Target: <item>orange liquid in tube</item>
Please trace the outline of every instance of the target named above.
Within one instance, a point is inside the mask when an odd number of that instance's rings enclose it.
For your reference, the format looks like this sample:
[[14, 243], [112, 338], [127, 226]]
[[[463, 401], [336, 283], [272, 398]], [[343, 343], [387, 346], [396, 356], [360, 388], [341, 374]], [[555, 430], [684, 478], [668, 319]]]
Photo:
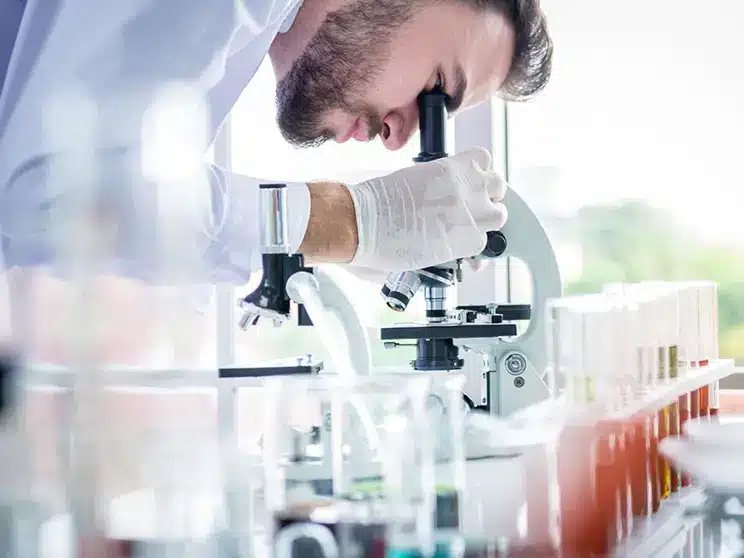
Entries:
[[701, 417], [708, 417], [710, 413], [709, 412], [710, 390], [709, 386], [703, 386], [700, 390], [699, 398], [700, 414]]
[[[680, 422], [679, 409], [680, 405], [678, 400], [669, 406], [670, 413], [669, 414], [669, 435], [673, 437], [679, 436], [680, 432]], [[680, 476], [678, 471], [669, 463], [670, 479], [670, 487], [672, 494], [678, 491], [680, 484]]]
[[618, 456], [616, 468], [618, 477], [618, 489], [621, 537], [628, 537], [632, 529], [632, 520], [630, 508], [631, 491], [630, 480], [630, 429], [627, 423], [620, 423], [618, 426]]
[[659, 459], [660, 455], [658, 449], [659, 440], [658, 437], [658, 423], [655, 414], [650, 416], [653, 424], [653, 429], [650, 438], [648, 458], [649, 456], [649, 475], [650, 479], [651, 509], [652, 513], [656, 513], [660, 507], [662, 492], [662, 486], [660, 481], [659, 466]]
[[690, 418], [694, 419], [699, 418], [700, 414], [700, 389], [693, 390], [690, 395]]
[[632, 430], [630, 436], [630, 449], [628, 458], [630, 473], [631, 499], [631, 509], [634, 517], [640, 517], [649, 515], [650, 480], [649, 469], [649, 454], [651, 427], [647, 415], [637, 415], [631, 419]]
[[[690, 394], [685, 394], [679, 397], [679, 411], [680, 433], [681, 433], [685, 423], [691, 418], [690, 407], [690, 401], [691, 397]], [[680, 473], [680, 482], [683, 487], [691, 485], [691, 477], [682, 470]]]

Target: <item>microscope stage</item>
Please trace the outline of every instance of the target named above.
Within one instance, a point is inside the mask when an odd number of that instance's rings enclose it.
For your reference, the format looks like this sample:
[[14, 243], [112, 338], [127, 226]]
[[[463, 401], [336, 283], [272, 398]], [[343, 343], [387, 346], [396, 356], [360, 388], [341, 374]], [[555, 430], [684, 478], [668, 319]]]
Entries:
[[517, 326], [513, 324], [462, 323], [418, 324], [401, 324], [385, 327], [380, 329], [381, 341], [431, 339], [453, 339], [486, 338], [508, 337], [517, 335]]

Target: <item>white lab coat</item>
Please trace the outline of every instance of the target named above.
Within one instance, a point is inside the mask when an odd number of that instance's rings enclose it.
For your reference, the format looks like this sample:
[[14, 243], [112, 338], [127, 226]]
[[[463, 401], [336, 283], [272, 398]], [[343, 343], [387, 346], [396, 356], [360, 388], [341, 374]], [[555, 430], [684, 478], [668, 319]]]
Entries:
[[[0, 223], [6, 267], [54, 264], [60, 257], [47, 228], [56, 211], [65, 201], [65, 193], [52, 192], [45, 178], [68, 135], [46, 135], [43, 108], [50, 94], [73, 82], [83, 86], [97, 103], [98, 117], [96, 161], [107, 207], [116, 213], [118, 229], [110, 271], [154, 282], [158, 282], [158, 253], [153, 248], [154, 208], [153, 187], [146, 180], [132, 176], [131, 169], [138, 166], [142, 116], [154, 92], [165, 83], [176, 80], [195, 86], [207, 97], [211, 131], [214, 135], [263, 60], [276, 34], [290, 27], [302, 0], [28, 0], [0, 99]], [[210, 173], [212, 219], [195, 219], [190, 233], [201, 238], [205, 247], [200, 282], [243, 284], [260, 265], [257, 190], [259, 179], [237, 176], [215, 168]], [[297, 245], [306, 229], [309, 199], [305, 185], [290, 184], [290, 236]], [[262, 177], [277, 182], [282, 176]]]

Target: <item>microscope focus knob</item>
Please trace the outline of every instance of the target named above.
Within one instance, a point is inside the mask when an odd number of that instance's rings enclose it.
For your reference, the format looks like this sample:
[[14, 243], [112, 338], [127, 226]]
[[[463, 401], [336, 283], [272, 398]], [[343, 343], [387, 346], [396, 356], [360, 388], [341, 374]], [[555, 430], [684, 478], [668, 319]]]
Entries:
[[486, 245], [480, 255], [487, 258], [495, 258], [501, 256], [506, 251], [507, 245], [507, 239], [501, 231], [489, 231], [487, 234], [487, 240]]

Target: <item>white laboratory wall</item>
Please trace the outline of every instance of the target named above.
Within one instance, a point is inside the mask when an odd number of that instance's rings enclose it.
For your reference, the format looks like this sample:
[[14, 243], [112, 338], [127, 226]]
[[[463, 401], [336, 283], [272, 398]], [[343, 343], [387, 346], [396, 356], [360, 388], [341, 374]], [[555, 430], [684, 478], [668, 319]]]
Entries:
[[[624, 236], [636, 243], [624, 249], [637, 252], [632, 265], [609, 273], [619, 280], [632, 269], [634, 275], [694, 276], [719, 281], [721, 289], [721, 348], [725, 355], [744, 359], [744, 273], [744, 233], [741, 229], [742, 188], [744, 181], [741, 134], [744, 129], [744, 76], [741, 63], [744, 41], [740, 23], [744, 17], [744, 3], [728, 0], [653, 0], [598, 1], [594, 0], [542, 0], [555, 45], [553, 79], [545, 92], [533, 101], [508, 107], [508, 145], [510, 180], [544, 220], [552, 234], [569, 289], [590, 274], [606, 273], [575, 230], [582, 227], [579, 210], [598, 204], [614, 204], [633, 198], [658, 209], [665, 222], [659, 225], [658, 238]], [[647, 247], [665, 240], [679, 243], [683, 234], [678, 259], [664, 270]], [[642, 225], [630, 220], [620, 225], [629, 230]], [[610, 235], [610, 222], [605, 229], [594, 227], [594, 232]]]

